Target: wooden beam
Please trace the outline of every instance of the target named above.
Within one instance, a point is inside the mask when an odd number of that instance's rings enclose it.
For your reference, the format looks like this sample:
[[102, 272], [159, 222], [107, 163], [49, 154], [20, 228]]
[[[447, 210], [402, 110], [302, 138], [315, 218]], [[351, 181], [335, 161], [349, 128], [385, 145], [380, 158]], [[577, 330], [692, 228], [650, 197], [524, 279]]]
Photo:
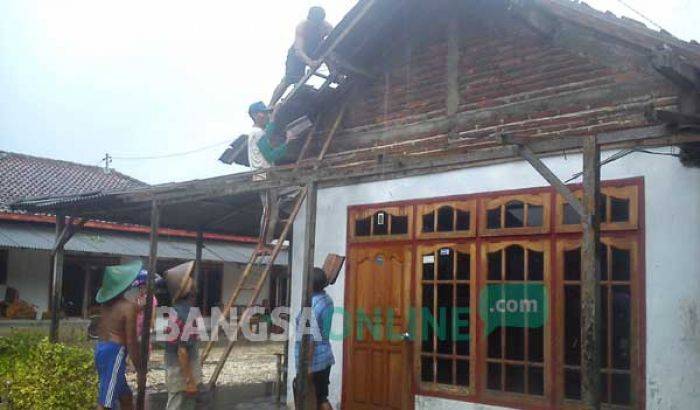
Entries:
[[[305, 220], [305, 240], [303, 258], [302, 297], [301, 310], [311, 307], [312, 283], [310, 279], [314, 268], [317, 198], [317, 186], [316, 182], [310, 182], [307, 186], [306, 211]], [[307, 334], [303, 336], [299, 355], [300, 361], [299, 367], [297, 370], [297, 379], [299, 382], [299, 396], [298, 401], [304, 404], [308, 390], [308, 370], [310, 365], [309, 361], [310, 359], [309, 355], [312, 341], [311, 335]]]
[[[203, 232], [201, 229], [197, 231], [197, 233], [195, 240], [195, 265], [194, 276], [193, 280], [195, 285], [195, 292], [201, 292], [200, 285], [199, 285], [202, 272], [202, 256], [204, 245]], [[206, 303], [206, 297], [203, 298], [204, 303]]]
[[581, 313], [582, 327], [582, 342], [581, 346], [582, 356], [582, 399], [588, 409], [600, 409], [601, 395], [601, 365], [600, 354], [602, 346], [601, 334], [602, 314], [602, 306], [600, 284], [600, 217], [599, 213], [600, 191], [600, 149], [594, 136], [585, 137], [583, 152], [583, 203], [585, 211], [588, 217], [584, 219], [582, 249]]
[[345, 101], [340, 104], [342, 104], [336, 116], [336, 118], [332, 126], [319, 154], [317, 158], [318, 163], [313, 167], [317, 170], [320, 164], [328, 150], [333, 139], [343, 119], [348, 105], [351, 100], [352, 99], [348, 96]]
[[51, 308], [51, 320], [49, 336], [51, 342], [54, 343], [58, 341], [59, 331], [59, 317], [61, 308], [62, 296], [63, 263], [64, 255], [63, 245], [60, 241], [66, 227], [66, 216], [62, 213], [57, 213], [55, 225], [56, 241], [57, 246], [53, 255], [52, 289]]
[[506, 134], [501, 134], [501, 139], [504, 144], [513, 144], [517, 146], [520, 156], [530, 163], [533, 168], [563, 196], [566, 200], [579, 215], [583, 221], [586, 217], [586, 213], [582, 204], [574, 195], [570, 189], [548, 168], [526, 144], [518, 143], [514, 141], [510, 135]]
[[75, 219], [68, 217], [68, 223], [64, 225], [54, 244], [52, 248], [51, 254], [54, 255], [59, 248], [63, 249], [66, 243], [71, 239], [74, 234], [86, 224], [87, 219], [82, 219], [78, 218], [78, 222], [75, 224]]
[[144, 310], [142, 327], [143, 331], [140, 347], [140, 353], [141, 365], [137, 370], [138, 381], [137, 410], [145, 410], [146, 387], [149, 356], [150, 332], [150, 324], [153, 310], [153, 306], [151, 302], [153, 298], [155, 277], [157, 266], [158, 231], [160, 224], [160, 203], [154, 199], [151, 203], [151, 217], [149, 262], [148, 264], [146, 304]]

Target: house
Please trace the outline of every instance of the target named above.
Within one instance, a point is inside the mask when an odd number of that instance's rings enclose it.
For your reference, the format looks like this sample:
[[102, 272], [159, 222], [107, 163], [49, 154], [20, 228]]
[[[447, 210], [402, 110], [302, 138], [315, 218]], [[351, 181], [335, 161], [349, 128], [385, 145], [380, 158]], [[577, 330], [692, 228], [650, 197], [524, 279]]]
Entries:
[[[347, 80], [313, 90], [299, 83], [283, 103], [305, 108], [318, 125], [295, 165], [269, 169], [264, 181], [251, 172], [149, 188], [14, 202], [13, 209], [60, 212], [78, 218], [89, 214], [120, 223], [158, 224], [161, 213], [170, 228], [186, 229], [235, 215], [236, 224], [218, 227], [222, 234], [257, 234], [258, 191], [298, 185], [307, 203], [292, 213], [292, 316], [300, 311], [308, 269], [330, 252], [348, 257], [336, 284], [326, 289], [342, 312], [334, 315], [332, 347], [337, 363], [331, 368], [330, 402], [341, 408], [584, 408], [599, 382], [604, 408], [695, 408], [700, 371], [699, 272], [694, 257], [700, 244], [700, 175], [698, 150], [700, 46], [569, 0], [361, 0], [322, 44], [321, 56], [340, 55]], [[493, 321], [490, 308], [510, 310], [541, 305], [540, 316], [522, 315], [523, 321]], [[543, 297], [504, 298], [511, 284]], [[458, 320], [461, 327], [444, 326], [441, 313]], [[290, 384], [298, 370], [292, 359], [288, 371]], [[600, 355], [595, 355], [595, 339], [601, 342]]]
[[[55, 218], [50, 215], [10, 211], [8, 204], [21, 198], [87, 194], [103, 190], [145, 189], [146, 184], [116, 171], [64, 161], [0, 151], [0, 173], [2, 180], [0, 187], [0, 289], [4, 299], [8, 288], [15, 297], [35, 306], [35, 318], [42, 318], [49, 308], [51, 281], [52, 249], [54, 245]], [[101, 276], [105, 266], [118, 264], [125, 260], [148, 256], [148, 227], [119, 224], [93, 220], [67, 244], [62, 288], [63, 292], [62, 314], [70, 318], [86, 318], [96, 306], [94, 298], [101, 282]], [[199, 304], [205, 314], [228, 298], [227, 290], [235, 283], [254, 248], [255, 238], [204, 233], [203, 271]], [[162, 230], [164, 238], [159, 249], [159, 273], [173, 265], [195, 257], [195, 233], [182, 230]], [[273, 307], [286, 302], [286, 272], [283, 266], [286, 260], [281, 258], [271, 282], [266, 283], [260, 302], [267, 298]]]

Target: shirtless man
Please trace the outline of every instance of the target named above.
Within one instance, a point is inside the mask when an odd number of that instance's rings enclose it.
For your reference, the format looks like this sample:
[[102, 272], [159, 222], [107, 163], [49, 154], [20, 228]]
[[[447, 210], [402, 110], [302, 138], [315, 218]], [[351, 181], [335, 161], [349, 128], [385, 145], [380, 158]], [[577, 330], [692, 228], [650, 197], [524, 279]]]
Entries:
[[305, 74], [306, 66], [312, 66], [316, 64], [314, 53], [325, 38], [333, 29], [332, 25], [325, 21], [325, 12], [323, 8], [319, 7], [311, 7], [308, 13], [307, 19], [298, 24], [295, 31], [295, 40], [287, 55], [285, 75], [274, 91], [269, 106], [273, 107], [284, 94], [289, 86], [295, 84], [302, 79]]
[[125, 377], [127, 352], [137, 370], [141, 368], [136, 324], [138, 308], [137, 304], [124, 297], [124, 292], [129, 289], [141, 270], [143, 265], [139, 260], [125, 265], [109, 266], [105, 268], [102, 286], [96, 295], [96, 301], [102, 305], [99, 326], [99, 340], [95, 348], [95, 362], [99, 378], [98, 409], [113, 409], [119, 401], [119, 408], [124, 410], [133, 409], [133, 396]]

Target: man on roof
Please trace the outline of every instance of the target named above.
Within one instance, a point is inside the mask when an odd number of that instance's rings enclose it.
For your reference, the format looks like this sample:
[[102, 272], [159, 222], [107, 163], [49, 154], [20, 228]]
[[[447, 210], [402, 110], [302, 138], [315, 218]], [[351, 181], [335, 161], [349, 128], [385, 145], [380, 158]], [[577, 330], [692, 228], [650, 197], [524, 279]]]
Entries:
[[96, 296], [96, 301], [101, 304], [101, 312], [99, 324], [99, 340], [95, 347], [95, 362], [99, 378], [98, 409], [110, 409], [114, 408], [133, 409], [133, 396], [125, 378], [127, 351], [136, 369], [142, 369], [137, 336], [137, 317], [138, 305], [124, 296], [125, 291], [129, 290], [142, 269], [142, 264], [139, 260], [124, 265], [110, 266], [105, 268], [102, 285]]
[[317, 56], [314, 54], [324, 39], [329, 35], [334, 27], [325, 20], [326, 15], [324, 9], [320, 7], [310, 7], [308, 14], [307, 19], [298, 24], [295, 31], [295, 41], [288, 51], [286, 63], [285, 75], [274, 91], [270, 102], [270, 106], [274, 106], [283, 95], [289, 86], [297, 83], [305, 74], [306, 66], [311, 66], [315, 65]]

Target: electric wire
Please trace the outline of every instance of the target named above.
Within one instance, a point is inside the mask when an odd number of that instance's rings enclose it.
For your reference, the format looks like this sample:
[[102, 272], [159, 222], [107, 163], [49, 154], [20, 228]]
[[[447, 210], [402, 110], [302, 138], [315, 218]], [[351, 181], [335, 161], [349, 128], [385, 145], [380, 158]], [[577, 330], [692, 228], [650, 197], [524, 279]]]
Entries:
[[160, 155], [140, 156], [111, 156], [112, 159], [117, 160], [152, 160], [170, 158], [179, 157], [201, 152], [215, 148], [231, 142], [231, 138], [220, 141], [219, 142], [202, 147], [186, 151], [176, 153], [164, 154]]
[[626, 2], [623, 0], [617, 0], [618, 4], [619, 3], [646, 21], [659, 29], [664, 31], [668, 33], [668, 30], [667, 30], [647, 16], [634, 8]]

